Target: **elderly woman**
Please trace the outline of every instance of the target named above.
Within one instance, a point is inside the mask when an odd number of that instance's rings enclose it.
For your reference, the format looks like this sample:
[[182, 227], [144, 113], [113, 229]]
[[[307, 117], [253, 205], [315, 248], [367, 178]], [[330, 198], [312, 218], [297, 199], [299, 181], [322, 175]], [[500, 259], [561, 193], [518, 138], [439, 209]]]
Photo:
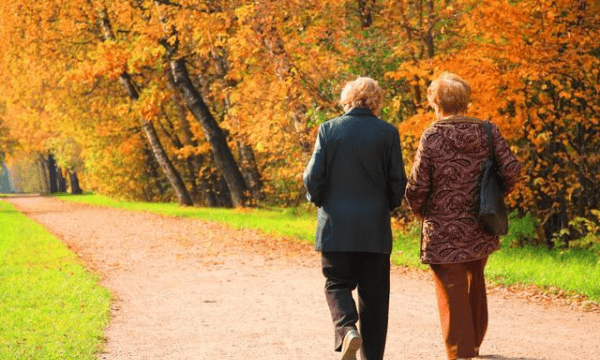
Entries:
[[[360, 349], [362, 360], [383, 360], [387, 332], [390, 285], [390, 255], [392, 247], [392, 236], [390, 222], [390, 212], [400, 204], [404, 196], [406, 178], [397, 129], [376, 116], [381, 106], [383, 93], [377, 82], [367, 77], [360, 77], [346, 85], [342, 93], [340, 103], [344, 106], [345, 114], [320, 125], [313, 154], [307, 166], [303, 177], [308, 199], [319, 207], [315, 246], [321, 253], [322, 271], [326, 279], [325, 292], [335, 329], [335, 351], [341, 351], [343, 360], [356, 359], [356, 352]], [[351, 292], [358, 287], [359, 306], [357, 311]]]
[[[443, 337], [445, 342], [448, 359], [466, 359], [478, 356], [480, 346], [486, 332], [488, 319], [484, 269], [489, 255], [500, 247], [498, 236], [488, 234], [477, 220], [480, 181], [483, 163], [491, 154], [482, 120], [465, 115], [470, 101], [470, 85], [456, 74], [444, 73], [428, 87], [428, 102], [435, 111], [437, 120], [423, 132], [406, 188], [406, 198], [413, 211], [422, 218], [421, 245], [421, 262], [430, 265], [433, 274]], [[495, 125], [491, 123], [491, 133], [500, 175], [504, 182], [505, 196], [512, 190], [518, 178], [521, 166], [509, 148]]]

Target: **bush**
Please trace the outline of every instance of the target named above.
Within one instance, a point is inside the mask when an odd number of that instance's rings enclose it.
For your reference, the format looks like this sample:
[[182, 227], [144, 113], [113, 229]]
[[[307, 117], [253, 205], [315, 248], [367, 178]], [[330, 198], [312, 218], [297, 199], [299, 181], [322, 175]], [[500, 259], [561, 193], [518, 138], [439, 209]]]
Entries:
[[517, 212], [512, 212], [509, 216], [509, 234], [501, 238], [502, 244], [504, 247], [517, 248], [527, 245], [540, 245], [540, 239], [536, 231], [539, 225], [539, 221], [529, 213], [522, 217], [518, 216]]
[[[558, 232], [554, 235], [553, 239], [560, 248], [573, 249], [584, 249], [591, 250], [600, 256], [600, 211], [596, 210], [591, 210], [593, 218], [577, 217], [569, 222], [569, 227]], [[566, 241], [563, 239], [569, 239]]]

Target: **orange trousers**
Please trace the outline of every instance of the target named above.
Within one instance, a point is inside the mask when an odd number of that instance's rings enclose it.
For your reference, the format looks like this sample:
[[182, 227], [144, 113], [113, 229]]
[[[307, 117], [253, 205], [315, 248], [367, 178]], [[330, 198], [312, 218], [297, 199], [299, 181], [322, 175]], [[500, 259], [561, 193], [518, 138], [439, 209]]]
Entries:
[[486, 333], [488, 322], [488, 315], [486, 289], [484, 275], [484, 269], [487, 262], [487, 256], [485, 258], [473, 261], [451, 264], [430, 264], [433, 274], [440, 318], [442, 334], [445, 342], [448, 359], [467, 358], [479, 356], [479, 348]]

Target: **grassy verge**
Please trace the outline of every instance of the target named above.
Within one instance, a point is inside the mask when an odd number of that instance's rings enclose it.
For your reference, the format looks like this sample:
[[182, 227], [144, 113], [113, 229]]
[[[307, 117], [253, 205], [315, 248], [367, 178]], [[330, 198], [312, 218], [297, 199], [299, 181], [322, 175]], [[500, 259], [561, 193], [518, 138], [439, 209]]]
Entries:
[[104, 196], [92, 194], [87, 194], [78, 196], [64, 195], [57, 196], [63, 200], [100, 206], [114, 207], [129, 210], [151, 212], [171, 216], [202, 219], [217, 222], [226, 223], [236, 229], [257, 229], [269, 234], [288, 237], [292, 239], [309, 242], [314, 240], [314, 230], [316, 222], [316, 212], [312, 209], [283, 209], [279, 208], [263, 209], [259, 208], [253, 209], [202, 208], [190, 207], [182, 207], [175, 203], [156, 203], [125, 201], [118, 201]]
[[[561, 249], [549, 250], [544, 247], [525, 246], [516, 248], [509, 245], [515, 241], [511, 225], [511, 232], [501, 240], [503, 245], [501, 249], [490, 256], [486, 270], [486, 278], [493, 283], [501, 285], [534, 285], [549, 293], [561, 293], [565, 295], [583, 295], [596, 303], [600, 303], [600, 257], [592, 251], [580, 249], [559, 250]], [[394, 256], [397, 263], [401, 265], [426, 269], [427, 267], [418, 262], [420, 237], [418, 229], [414, 229], [406, 234], [399, 235], [395, 243]]]
[[102, 346], [103, 330], [109, 319], [110, 293], [98, 285], [98, 278], [85, 270], [78, 258], [59, 241], [41, 227], [18, 212], [11, 204], [0, 200], [0, 360], [29, 359], [59, 360], [72, 359], [94, 359]]
[[[590, 251], [573, 249], [565, 251], [534, 247], [513, 248], [507, 245], [515, 242], [509, 233], [503, 240], [504, 245], [501, 250], [491, 255], [486, 271], [488, 279], [497, 284], [504, 285], [522, 284], [527, 285], [536, 285], [549, 292], [564, 291], [568, 294], [583, 295], [596, 302], [600, 302], [600, 263], [598, 255]], [[314, 208], [298, 209], [245, 209], [183, 208], [175, 204], [164, 204], [116, 201], [106, 197], [95, 195], [71, 196], [61, 196], [65, 200], [103, 206], [109, 206], [132, 210], [153, 212], [173, 216], [197, 218], [226, 223], [236, 228], [253, 228], [278, 236], [284, 236], [308, 242], [313, 242], [316, 220]], [[419, 230], [415, 229], [407, 233], [396, 235], [392, 257], [392, 261], [398, 265], [423, 269], [429, 268], [419, 263]]]

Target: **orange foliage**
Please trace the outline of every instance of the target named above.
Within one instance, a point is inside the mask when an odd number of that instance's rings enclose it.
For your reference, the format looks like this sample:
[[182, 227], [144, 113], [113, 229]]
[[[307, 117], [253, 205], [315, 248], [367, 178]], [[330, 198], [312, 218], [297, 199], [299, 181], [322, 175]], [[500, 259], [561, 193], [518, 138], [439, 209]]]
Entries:
[[[524, 178], [511, 200], [512, 205], [524, 211], [533, 212], [542, 222], [559, 221], [554, 227], [566, 227], [569, 217], [590, 215], [589, 210], [598, 207], [600, 203], [597, 191], [600, 166], [598, 152], [600, 141], [598, 134], [599, 81], [598, 70], [600, 63], [597, 41], [600, 36], [600, 6], [592, 1], [522, 1], [514, 3], [507, 1], [471, 1], [457, 2], [453, 6], [469, 10], [462, 13], [455, 50], [437, 54], [434, 58], [404, 63], [399, 69], [387, 75], [394, 80], [406, 79], [412, 86], [414, 79], [425, 79], [424, 83], [419, 85], [424, 92], [429, 81], [444, 71], [453, 71], [468, 79], [473, 88], [473, 102], [469, 110], [471, 114], [485, 119], [491, 118], [499, 127], [525, 165]], [[433, 119], [433, 115], [417, 110], [415, 115], [400, 125], [400, 129], [413, 140]]]
[[[74, 141], [80, 149], [81, 162], [69, 156], [56, 156], [61, 162], [74, 164], [94, 188], [106, 192], [166, 199], [173, 192], [150, 189], [162, 186], [140, 134], [138, 118], [152, 120], [169, 155], [183, 172], [192, 156], [208, 159], [210, 150], [201, 127], [177, 105], [176, 94], [167, 81], [168, 65], [161, 39], [177, 47], [177, 53], [185, 57], [197, 86], [235, 151], [239, 144], [252, 145], [271, 200], [293, 203], [303, 200], [303, 188], [299, 176], [310, 156], [318, 124], [343, 112], [336, 102], [345, 81], [365, 75], [377, 78], [387, 91], [381, 118], [399, 125], [409, 166], [420, 133], [434, 118], [427, 106], [425, 95], [429, 82], [443, 71], [454, 71], [469, 81], [474, 91], [470, 114], [495, 121], [525, 165], [524, 179], [510, 201], [522, 211], [530, 211], [543, 220], [556, 214], [586, 215], [590, 208], [598, 207], [599, 159], [598, 131], [600, 59], [597, 42], [600, 37], [600, 4], [590, 0], [519, 1], [497, 0], [414, 1], [380, 0], [369, 14], [358, 12], [358, 1], [308, 0], [245, 0], [209, 2], [195, 0], [163, 1], [6, 0], [0, 6], [0, 35], [7, 43], [0, 55], [0, 101], [6, 102], [4, 121], [19, 142], [22, 151], [66, 151]], [[133, 106], [117, 81], [123, 70], [131, 74], [141, 94]], [[100, 12], [106, 8], [116, 40], [103, 42]], [[203, 175], [211, 174], [208, 161]]]

